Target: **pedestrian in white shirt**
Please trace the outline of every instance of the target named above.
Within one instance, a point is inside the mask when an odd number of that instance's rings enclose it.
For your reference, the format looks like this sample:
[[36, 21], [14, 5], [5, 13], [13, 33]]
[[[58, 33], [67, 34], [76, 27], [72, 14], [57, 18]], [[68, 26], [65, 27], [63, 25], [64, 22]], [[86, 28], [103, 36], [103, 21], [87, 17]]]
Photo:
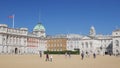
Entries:
[[50, 59], [51, 63], [53, 60], [53, 56], [51, 54]]

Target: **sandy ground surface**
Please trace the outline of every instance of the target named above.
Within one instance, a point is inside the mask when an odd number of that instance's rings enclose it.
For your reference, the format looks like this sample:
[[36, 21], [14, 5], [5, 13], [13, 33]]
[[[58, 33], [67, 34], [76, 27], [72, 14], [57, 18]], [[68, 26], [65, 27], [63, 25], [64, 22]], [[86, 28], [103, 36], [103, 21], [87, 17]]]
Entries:
[[64, 55], [53, 55], [53, 62], [47, 61], [45, 61], [45, 55], [41, 58], [40, 59], [39, 55], [0, 55], [0, 68], [120, 68], [120, 57], [110, 56], [97, 56], [96, 59], [92, 59], [94, 58], [91, 56], [88, 58], [84, 58], [84, 60], [81, 60], [81, 59], [80, 55], [75, 55], [73, 56], [72, 54], [71, 58], [67, 57], [66, 59]]

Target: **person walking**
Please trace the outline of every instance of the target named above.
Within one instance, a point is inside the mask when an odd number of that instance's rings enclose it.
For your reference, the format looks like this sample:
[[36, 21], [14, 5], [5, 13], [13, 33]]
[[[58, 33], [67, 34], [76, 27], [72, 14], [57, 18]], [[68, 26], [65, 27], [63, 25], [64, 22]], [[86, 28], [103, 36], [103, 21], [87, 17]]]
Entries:
[[40, 57], [42, 57], [42, 54], [40, 50], [39, 53]]
[[67, 51], [65, 54], [65, 58], [67, 58]]
[[82, 61], [84, 58], [84, 53], [82, 51], [81, 55], [82, 59], [81, 57]]
[[46, 57], [46, 61], [49, 61], [49, 54], [47, 52]]
[[50, 59], [51, 63], [53, 60], [53, 56], [51, 54]]
[[69, 58], [71, 58], [71, 54], [72, 53], [68, 52]]
[[93, 56], [94, 60], [96, 58], [96, 54], [94, 52]]

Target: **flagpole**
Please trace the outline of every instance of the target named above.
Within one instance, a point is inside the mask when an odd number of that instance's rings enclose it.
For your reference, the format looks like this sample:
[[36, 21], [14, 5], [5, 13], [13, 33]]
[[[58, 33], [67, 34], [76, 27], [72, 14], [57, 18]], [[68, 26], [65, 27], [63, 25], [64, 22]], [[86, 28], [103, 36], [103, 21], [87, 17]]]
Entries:
[[13, 13], [13, 29], [14, 27], [14, 17], [15, 15]]

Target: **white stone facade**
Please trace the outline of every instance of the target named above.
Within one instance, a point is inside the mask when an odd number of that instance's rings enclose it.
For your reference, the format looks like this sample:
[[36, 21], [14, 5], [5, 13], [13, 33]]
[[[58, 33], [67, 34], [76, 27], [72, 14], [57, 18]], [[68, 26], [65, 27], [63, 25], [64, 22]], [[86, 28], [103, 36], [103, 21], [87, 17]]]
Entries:
[[21, 54], [22, 53], [26, 53], [27, 39], [26, 35], [27, 37], [27, 29], [26, 28], [24, 29], [18, 29], [8, 28], [7, 25], [4, 24], [0, 24], [0, 50], [1, 48], [0, 53], [6, 53], [10, 54], [13, 53], [17, 53]]
[[[40, 38], [41, 37], [39, 37], [35, 35], [37, 34], [30, 35], [29, 36], [28, 29], [26, 28], [22, 28], [18, 29], [8, 28], [9, 27], [5, 24], [0, 24], [0, 54], [38, 54], [41, 49], [38, 48], [42, 48], [42, 51], [46, 50], [45, 47], [46, 46], [42, 46], [46, 43], [42, 43], [46, 41], [45, 40]], [[37, 40], [32, 41], [32, 45], [36, 46], [37, 47], [33, 47], [29, 46], [31, 47], [27, 46], [31, 43], [28, 43], [28, 38], [32, 37], [33, 38], [33, 35], [35, 36], [34, 38], [39, 39]], [[39, 44], [33, 43], [37, 41], [38, 41], [37, 43]], [[43, 42], [41, 42], [42, 39]]]
[[94, 53], [104, 55], [106, 51], [107, 52], [111, 51], [112, 48], [107, 50], [107, 48], [110, 44], [111, 46], [112, 41], [113, 40], [108, 38], [106, 39], [100, 38], [102, 39], [98, 38], [92, 38], [88, 36], [82, 36], [84, 37], [74, 38], [68, 38], [67, 43], [67, 49], [70, 50], [74, 51], [75, 49], [79, 49], [81, 54], [83, 51], [84, 53], [88, 52], [86, 53], [93, 54]]
[[[43, 26], [40, 24], [36, 26], [35, 27], [33, 31], [33, 33], [29, 33], [27, 28], [22, 28], [18, 29], [8, 28], [9, 27], [5, 24], [0, 24], [0, 54], [38, 54], [40, 50], [42, 53], [47, 50], [47, 42], [46, 37], [45, 30], [44, 26]], [[120, 30], [118, 29], [112, 32], [112, 35], [97, 35], [94, 27], [92, 26], [90, 29], [90, 34], [86, 36], [87, 35], [71, 34], [65, 34], [57, 35], [54, 37], [65, 38], [67, 39], [66, 46], [66, 50], [72, 50], [70, 51], [79, 50], [81, 54], [83, 52], [86, 53], [92, 54], [94, 53], [102, 55], [109, 54], [113, 54], [117, 55], [120, 54]]]
[[82, 52], [92, 54], [94, 53], [102, 55], [112, 53], [112, 35], [96, 35], [95, 28], [92, 26], [90, 30], [90, 32], [89, 36], [79, 35], [77, 34], [76, 36], [75, 34], [67, 35], [68, 40], [67, 41], [67, 50], [71, 50], [74, 51], [75, 49], [79, 49], [81, 54]]
[[112, 37], [113, 41], [113, 54], [116, 55], [120, 55], [120, 29], [118, 29], [112, 32], [113, 38]]

